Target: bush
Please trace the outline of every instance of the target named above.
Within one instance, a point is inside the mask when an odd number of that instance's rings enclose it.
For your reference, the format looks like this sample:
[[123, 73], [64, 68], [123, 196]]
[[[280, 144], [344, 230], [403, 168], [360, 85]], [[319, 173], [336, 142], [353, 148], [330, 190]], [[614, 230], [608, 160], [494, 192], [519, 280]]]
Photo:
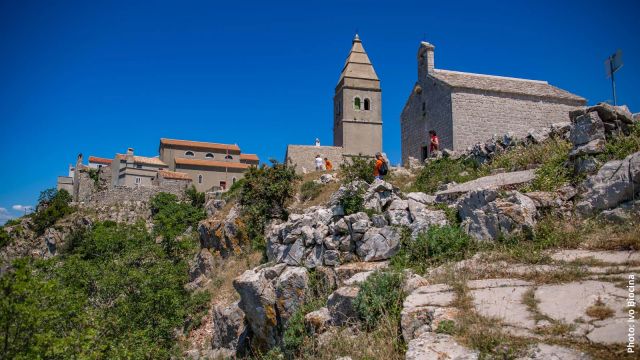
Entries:
[[194, 231], [197, 226], [199, 221], [206, 217], [205, 213], [202, 207], [194, 207], [191, 202], [179, 202], [176, 195], [168, 193], [159, 193], [152, 198], [150, 204], [154, 225], [153, 230], [154, 236], [161, 236], [162, 240], [162, 244], [166, 252], [170, 257], [175, 258], [179, 252], [188, 251], [191, 244], [190, 242], [177, 241], [177, 237], [185, 233], [190, 226]]
[[361, 191], [348, 189], [344, 194], [340, 200], [340, 204], [341, 204], [344, 210], [345, 215], [349, 215], [360, 212], [365, 210], [364, 207], [364, 201], [363, 196]]
[[118, 225], [113, 222], [97, 222], [91, 229], [74, 233], [72, 244], [63, 254], [48, 260], [16, 260], [9, 271], [0, 278], [0, 338], [4, 344], [3, 358], [90, 358], [113, 359], [130, 358], [168, 359], [180, 357], [176, 331], [187, 330], [189, 324], [195, 324], [208, 305], [208, 293], [191, 294], [184, 289], [188, 280], [188, 265], [184, 258], [190, 258], [192, 253], [176, 261], [168, 256], [147, 231], [143, 223], [132, 225]]
[[4, 228], [5, 227], [0, 227], [0, 249], [6, 246], [11, 243], [11, 238], [10, 236]]
[[234, 200], [239, 198], [243, 185], [246, 181], [244, 178], [242, 178], [231, 185], [231, 186], [227, 191], [222, 194], [222, 198], [228, 201]]
[[403, 281], [403, 275], [399, 272], [391, 271], [381, 272], [377, 271], [368, 277], [366, 281], [362, 284], [359, 292], [354, 302], [354, 307], [365, 328], [370, 330], [375, 329], [378, 325], [379, 321], [385, 317], [389, 317], [399, 324], [404, 296], [402, 289]]
[[374, 180], [375, 159], [362, 156], [349, 157], [349, 160], [345, 160], [340, 166], [342, 177], [346, 183], [348, 183], [357, 180], [361, 180], [371, 184]]
[[239, 203], [242, 207], [242, 213], [248, 238], [252, 239], [254, 248], [261, 249], [265, 248], [264, 231], [267, 222], [272, 219], [287, 219], [286, 205], [295, 196], [296, 184], [301, 178], [292, 167], [272, 161], [272, 166], [252, 167], [246, 172], [239, 197]]
[[403, 229], [401, 240], [400, 250], [391, 260], [391, 264], [394, 268], [399, 269], [410, 268], [419, 273], [424, 274], [428, 268], [449, 261], [458, 261], [468, 257], [473, 250], [471, 238], [458, 226], [446, 225], [448, 226], [432, 226], [425, 232], [421, 233], [413, 240], [409, 229]]
[[569, 153], [572, 147], [571, 143], [563, 140], [558, 140], [552, 139], [542, 144], [531, 146], [540, 151], [540, 159], [532, 163], [541, 165], [536, 171], [534, 181], [523, 191], [552, 191], [571, 182], [572, 171], [566, 165]]
[[605, 149], [604, 153], [597, 156], [598, 160], [604, 163], [613, 160], [618, 160], [623, 159], [629, 155], [634, 153], [640, 151], [640, 122], [636, 122], [632, 125], [630, 125], [630, 136], [615, 136], [608, 139], [605, 144]]
[[69, 205], [72, 199], [70, 194], [65, 189], [58, 191], [52, 188], [42, 191], [38, 201], [37, 210], [33, 216], [34, 231], [39, 235], [43, 234], [45, 230], [55, 224], [60, 219], [69, 214], [73, 213], [76, 210]]
[[315, 199], [320, 193], [322, 189], [323, 185], [315, 182], [311, 180], [312, 181], [307, 181], [302, 184], [300, 191], [302, 201], [307, 201]]
[[186, 197], [191, 201], [191, 205], [196, 208], [204, 208], [205, 202], [205, 193], [197, 191], [194, 185], [192, 185], [192, 186], [186, 189], [185, 192]]

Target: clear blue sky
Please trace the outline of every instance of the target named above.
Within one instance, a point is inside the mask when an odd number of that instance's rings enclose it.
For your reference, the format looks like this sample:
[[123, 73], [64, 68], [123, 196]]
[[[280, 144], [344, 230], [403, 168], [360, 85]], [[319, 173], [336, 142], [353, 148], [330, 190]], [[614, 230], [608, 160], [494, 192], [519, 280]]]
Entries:
[[77, 153], [109, 157], [132, 146], [139, 155], [156, 156], [160, 137], [232, 143], [238, 143], [244, 152], [256, 153], [264, 160], [271, 157], [282, 160], [287, 143], [311, 144], [316, 136], [326, 145], [332, 141], [332, 95], [356, 28], [381, 80], [383, 94], [384, 148], [394, 164], [400, 160], [399, 114], [416, 78], [416, 51], [422, 37], [436, 46], [436, 68], [543, 80], [588, 98], [590, 103], [611, 99], [610, 82], [605, 78], [603, 60], [618, 48], [623, 49], [626, 64], [618, 74], [619, 103], [626, 103], [636, 112], [640, 111], [638, 88], [640, 81], [640, 32], [637, 24], [640, 2], [634, 1], [358, 1], [55, 1], [1, 0], [0, 5], [0, 147], [0, 219], [17, 215], [13, 205], [33, 205], [41, 189], [55, 186], [56, 175], [64, 175]]

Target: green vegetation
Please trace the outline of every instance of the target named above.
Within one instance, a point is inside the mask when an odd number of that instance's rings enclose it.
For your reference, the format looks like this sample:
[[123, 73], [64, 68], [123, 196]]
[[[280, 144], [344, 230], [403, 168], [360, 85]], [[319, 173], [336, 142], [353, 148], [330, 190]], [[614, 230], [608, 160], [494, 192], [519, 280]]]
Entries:
[[227, 201], [230, 201], [238, 199], [240, 195], [243, 186], [246, 181], [244, 178], [242, 178], [231, 185], [231, 186], [227, 191], [222, 194], [222, 198]]
[[38, 202], [37, 209], [33, 216], [34, 231], [39, 235], [43, 234], [46, 229], [54, 225], [61, 218], [75, 211], [75, 209], [69, 205], [72, 199], [70, 194], [65, 190], [57, 191], [54, 187], [41, 192]]
[[455, 322], [451, 320], [443, 320], [438, 323], [438, 326], [435, 331], [437, 333], [441, 333], [445, 334], [452, 335], [455, 333]]
[[205, 193], [197, 191], [194, 185], [192, 185], [192, 186], [186, 189], [185, 192], [186, 197], [191, 201], [191, 205], [194, 207], [199, 208], [203, 208], [205, 204]]
[[199, 221], [205, 218], [205, 213], [201, 205], [200, 207], [193, 206], [193, 200], [190, 202], [179, 202], [176, 195], [168, 193], [159, 193], [151, 199], [150, 206], [154, 223], [153, 234], [161, 237], [161, 243], [167, 255], [172, 258], [176, 258], [180, 252], [188, 251], [192, 244], [187, 241], [178, 241], [178, 237], [186, 232], [190, 226], [194, 231]]
[[312, 180], [303, 183], [300, 190], [301, 198], [302, 201], [307, 201], [315, 199], [321, 192], [323, 185], [317, 183]]
[[469, 256], [473, 253], [474, 249], [473, 243], [470, 237], [458, 226], [446, 225], [448, 226], [432, 226], [425, 232], [421, 233], [414, 239], [412, 239], [409, 230], [405, 228], [402, 233], [400, 250], [391, 260], [392, 267], [399, 270], [407, 268], [411, 268], [418, 273], [423, 274], [431, 267], [450, 261], [459, 261]]
[[272, 166], [252, 167], [246, 172], [239, 197], [239, 203], [242, 207], [242, 213], [247, 237], [252, 240], [254, 248], [261, 249], [265, 248], [264, 230], [268, 221], [275, 218], [284, 219], [288, 216], [285, 205], [295, 196], [296, 184], [301, 178], [295, 173], [295, 169], [272, 160]]
[[13, 226], [21, 224], [22, 219], [20, 218], [16, 218], [12, 219], [9, 219], [4, 225], [4, 227]]
[[39, 358], [55, 359], [80, 358], [120, 359], [125, 358], [169, 359], [180, 355], [175, 334], [197, 325], [208, 300], [208, 293], [189, 294], [183, 287], [188, 281], [186, 257], [171, 259], [146, 230], [143, 223], [132, 225], [117, 225], [112, 222], [95, 223], [91, 230], [79, 231], [73, 234], [63, 254], [48, 260], [17, 259], [10, 270], [0, 278], [0, 337], [2, 358], [30, 359]]
[[0, 248], [2, 248], [9, 244], [11, 242], [11, 238], [10, 236], [4, 228], [5, 227], [0, 227]]
[[344, 194], [340, 200], [340, 204], [341, 204], [344, 210], [345, 215], [349, 215], [363, 211], [364, 211], [364, 202], [363, 197], [361, 191], [348, 189]]
[[630, 129], [630, 133], [629, 136], [617, 136], [608, 138], [605, 145], [605, 149], [604, 153], [597, 156], [597, 159], [604, 163], [611, 160], [619, 159], [623, 159], [629, 155], [634, 153], [640, 151], [640, 122], [636, 122], [635, 124], [629, 125]]
[[375, 165], [375, 159], [362, 156], [351, 157], [348, 161], [346, 159], [340, 166], [340, 170], [345, 183], [348, 183], [357, 180], [361, 180], [370, 184], [374, 182], [374, 177], [373, 173]]
[[89, 168], [87, 171], [89, 178], [93, 180], [94, 182], [94, 186], [98, 186], [100, 178], [99, 175], [99, 169]]
[[427, 193], [432, 193], [436, 192], [439, 186], [453, 181], [460, 183], [472, 180], [488, 174], [488, 170], [484, 167], [479, 166], [475, 161], [460, 159], [453, 160], [449, 158], [441, 158], [427, 163], [418, 175], [411, 190], [414, 191], [419, 191]]
[[402, 307], [402, 303], [405, 295], [402, 290], [403, 276], [401, 272], [393, 271], [387, 271], [383, 272], [377, 271], [368, 277], [366, 281], [362, 284], [359, 292], [354, 302], [354, 307], [365, 328], [369, 330], [375, 329], [379, 324], [381, 320], [388, 317], [392, 319], [399, 325]]

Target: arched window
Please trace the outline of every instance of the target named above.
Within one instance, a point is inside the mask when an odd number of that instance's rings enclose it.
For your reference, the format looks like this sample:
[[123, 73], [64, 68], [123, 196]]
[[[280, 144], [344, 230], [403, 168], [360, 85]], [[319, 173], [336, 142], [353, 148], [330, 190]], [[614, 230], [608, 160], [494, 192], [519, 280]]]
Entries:
[[364, 108], [365, 112], [366, 110], [370, 110], [370, 100], [367, 98], [365, 98], [364, 103]]
[[214, 158], [214, 155], [211, 153], [207, 153], [205, 156], [205, 158]]
[[359, 97], [355, 97], [354, 100], [354, 109], [356, 110], [360, 110], [361, 108], [361, 99]]
[[198, 175], [198, 183], [201, 184], [202, 184], [203, 180], [203, 175], [199, 174], [201, 175]]
[[233, 158], [233, 156], [231, 155], [227, 155], [226, 154], [225, 159], [230, 160], [234, 159]]
[[193, 157], [194, 156], [194, 152], [190, 151], [186, 151], [185, 154], [185, 156], [188, 156]]

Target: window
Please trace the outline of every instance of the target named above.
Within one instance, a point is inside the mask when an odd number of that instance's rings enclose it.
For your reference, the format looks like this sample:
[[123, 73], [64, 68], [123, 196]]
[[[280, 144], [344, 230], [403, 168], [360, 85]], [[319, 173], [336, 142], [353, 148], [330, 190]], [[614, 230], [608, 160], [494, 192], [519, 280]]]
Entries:
[[361, 99], [359, 97], [355, 97], [354, 102], [354, 109], [356, 110], [360, 110], [361, 108]]
[[225, 159], [230, 160], [234, 159], [233, 158], [233, 156], [231, 155], [227, 155], [226, 154]]
[[185, 156], [188, 156], [193, 157], [194, 156], [194, 152], [190, 151], [186, 151], [185, 154]]
[[138, 169], [142, 169], [142, 165], [141, 164], [137, 164], [136, 167]]
[[135, 177], [135, 183], [136, 185], [140, 185], [141, 183], [141, 178], [139, 177]]
[[214, 155], [211, 153], [207, 153], [205, 156], [205, 158], [214, 158]]
[[203, 175], [199, 174], [198, 177], [198, 183], [201, 184], [203, 183]]
[[364, 101], [364, 109], [365, 111], [370, 110], [370, 101], [367, 97]]

